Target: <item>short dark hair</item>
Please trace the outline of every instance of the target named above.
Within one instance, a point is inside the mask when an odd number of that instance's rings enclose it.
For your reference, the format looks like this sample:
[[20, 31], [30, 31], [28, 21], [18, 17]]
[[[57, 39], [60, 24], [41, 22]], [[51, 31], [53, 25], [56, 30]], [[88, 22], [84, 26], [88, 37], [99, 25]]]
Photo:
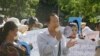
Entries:
[[51, 13], [47, 16], [46, 21], [48, 23], [49, 23], [51, 19], [50, 16], [54, 16], [58, 14], [54, 13]]

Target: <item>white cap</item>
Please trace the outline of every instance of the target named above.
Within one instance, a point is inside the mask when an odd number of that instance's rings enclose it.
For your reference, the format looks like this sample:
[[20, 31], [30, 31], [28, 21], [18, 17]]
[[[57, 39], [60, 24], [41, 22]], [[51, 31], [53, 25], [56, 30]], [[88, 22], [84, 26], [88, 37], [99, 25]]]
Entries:
[[21, 22], [21, 24], [25, 25], [23, 24], [28, 20], [26, 19], [22, 19]]
[[8, 18], [7, 21], [11, 21], [15, 23], [17, 26], [21, 25], [21, 23], [20, 23], [18, 18], [12, 17], [10, 18]]
[[75, 23], [69, 23], [72, 25], [76, 25], [77, 27], [77, 24]]
[[81, 25], [86, 25], [86, 22], [82, 22]]

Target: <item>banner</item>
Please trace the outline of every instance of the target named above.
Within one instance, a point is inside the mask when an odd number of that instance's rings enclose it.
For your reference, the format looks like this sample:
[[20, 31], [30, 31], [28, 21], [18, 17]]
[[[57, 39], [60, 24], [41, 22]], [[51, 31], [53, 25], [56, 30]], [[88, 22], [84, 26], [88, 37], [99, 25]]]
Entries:
[[89, 39], [93, 39], [98, 40], [99, 36], [99, 31], [95, 31], [91, 32], [87, 34], [86, 35], [87, 38]]
[[68, 56], [94, 56], [95, 54], [95, 52], [96, 42], [95, 42], [91, 40], [85, 40], [77, 39], [77, 44], [73, 47], [69, 49], [69, 53]]

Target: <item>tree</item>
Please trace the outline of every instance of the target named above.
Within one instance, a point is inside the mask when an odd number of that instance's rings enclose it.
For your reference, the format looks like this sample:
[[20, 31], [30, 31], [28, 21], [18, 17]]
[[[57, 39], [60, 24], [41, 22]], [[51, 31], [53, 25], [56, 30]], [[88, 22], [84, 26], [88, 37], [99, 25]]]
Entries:
[[78, 16], [76, 17], [81, 16], [81, 17], [84, 16], [85, 20], [85, 21], [90, 22], [94, 22], [94, 24], [97, 20], [94, 18], [98, 15], [100, 15], [100, 0], [59, 0], [59, 2], [60, 10], [65, 14], [71, 16], [76, 16], [74, 17]]
[[12, 16], [19, 18], [25, 18], [30, 16], [34, 16], [35, 14], [36, 5], [38, 4], [39, 0], [0, 0], [0, 8], [2, 8], [2, 10], [1, 12], [0, 10], [1, 14]]
[[40, 18], [40, 22], [45, 23], [48, 16], [51, 12], [54, 12], [58, 14], [58, 10], [57, 12], [58, 8], [58, 6], [57, 1], [59, 0], [39, 0], [38, 8], [36, 10], [36, 16], [39, 20]]

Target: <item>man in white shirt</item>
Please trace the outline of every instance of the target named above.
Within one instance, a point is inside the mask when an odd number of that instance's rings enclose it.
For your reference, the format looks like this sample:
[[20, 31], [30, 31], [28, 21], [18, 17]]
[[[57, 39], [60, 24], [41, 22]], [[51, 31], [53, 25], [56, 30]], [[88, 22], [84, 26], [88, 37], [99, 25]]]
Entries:
[[87, 25], [86, 27], [86, 23], [84, 22], [81, 23], [82, 31], [83, 36], [85, 33], [85, 35], [91, 32], [93, 32], [93, 30], [91, 30]]
[[69, 48], [75, 45], [75, 42], [70, 40], [70, 41], [67, 42], [65, 37], [61, 34], [59, 27], [60, 26], [59, 21], [59, 17], [54, 13], [53, 13], [49, 15], [47, 19], [48, 25], [48, 29], [44, 31], [44, 32], [39, 34], [37, 38], [38, 44], [40, 55], [41, 56], [67, 56], [68, 51], [68, 47]]

